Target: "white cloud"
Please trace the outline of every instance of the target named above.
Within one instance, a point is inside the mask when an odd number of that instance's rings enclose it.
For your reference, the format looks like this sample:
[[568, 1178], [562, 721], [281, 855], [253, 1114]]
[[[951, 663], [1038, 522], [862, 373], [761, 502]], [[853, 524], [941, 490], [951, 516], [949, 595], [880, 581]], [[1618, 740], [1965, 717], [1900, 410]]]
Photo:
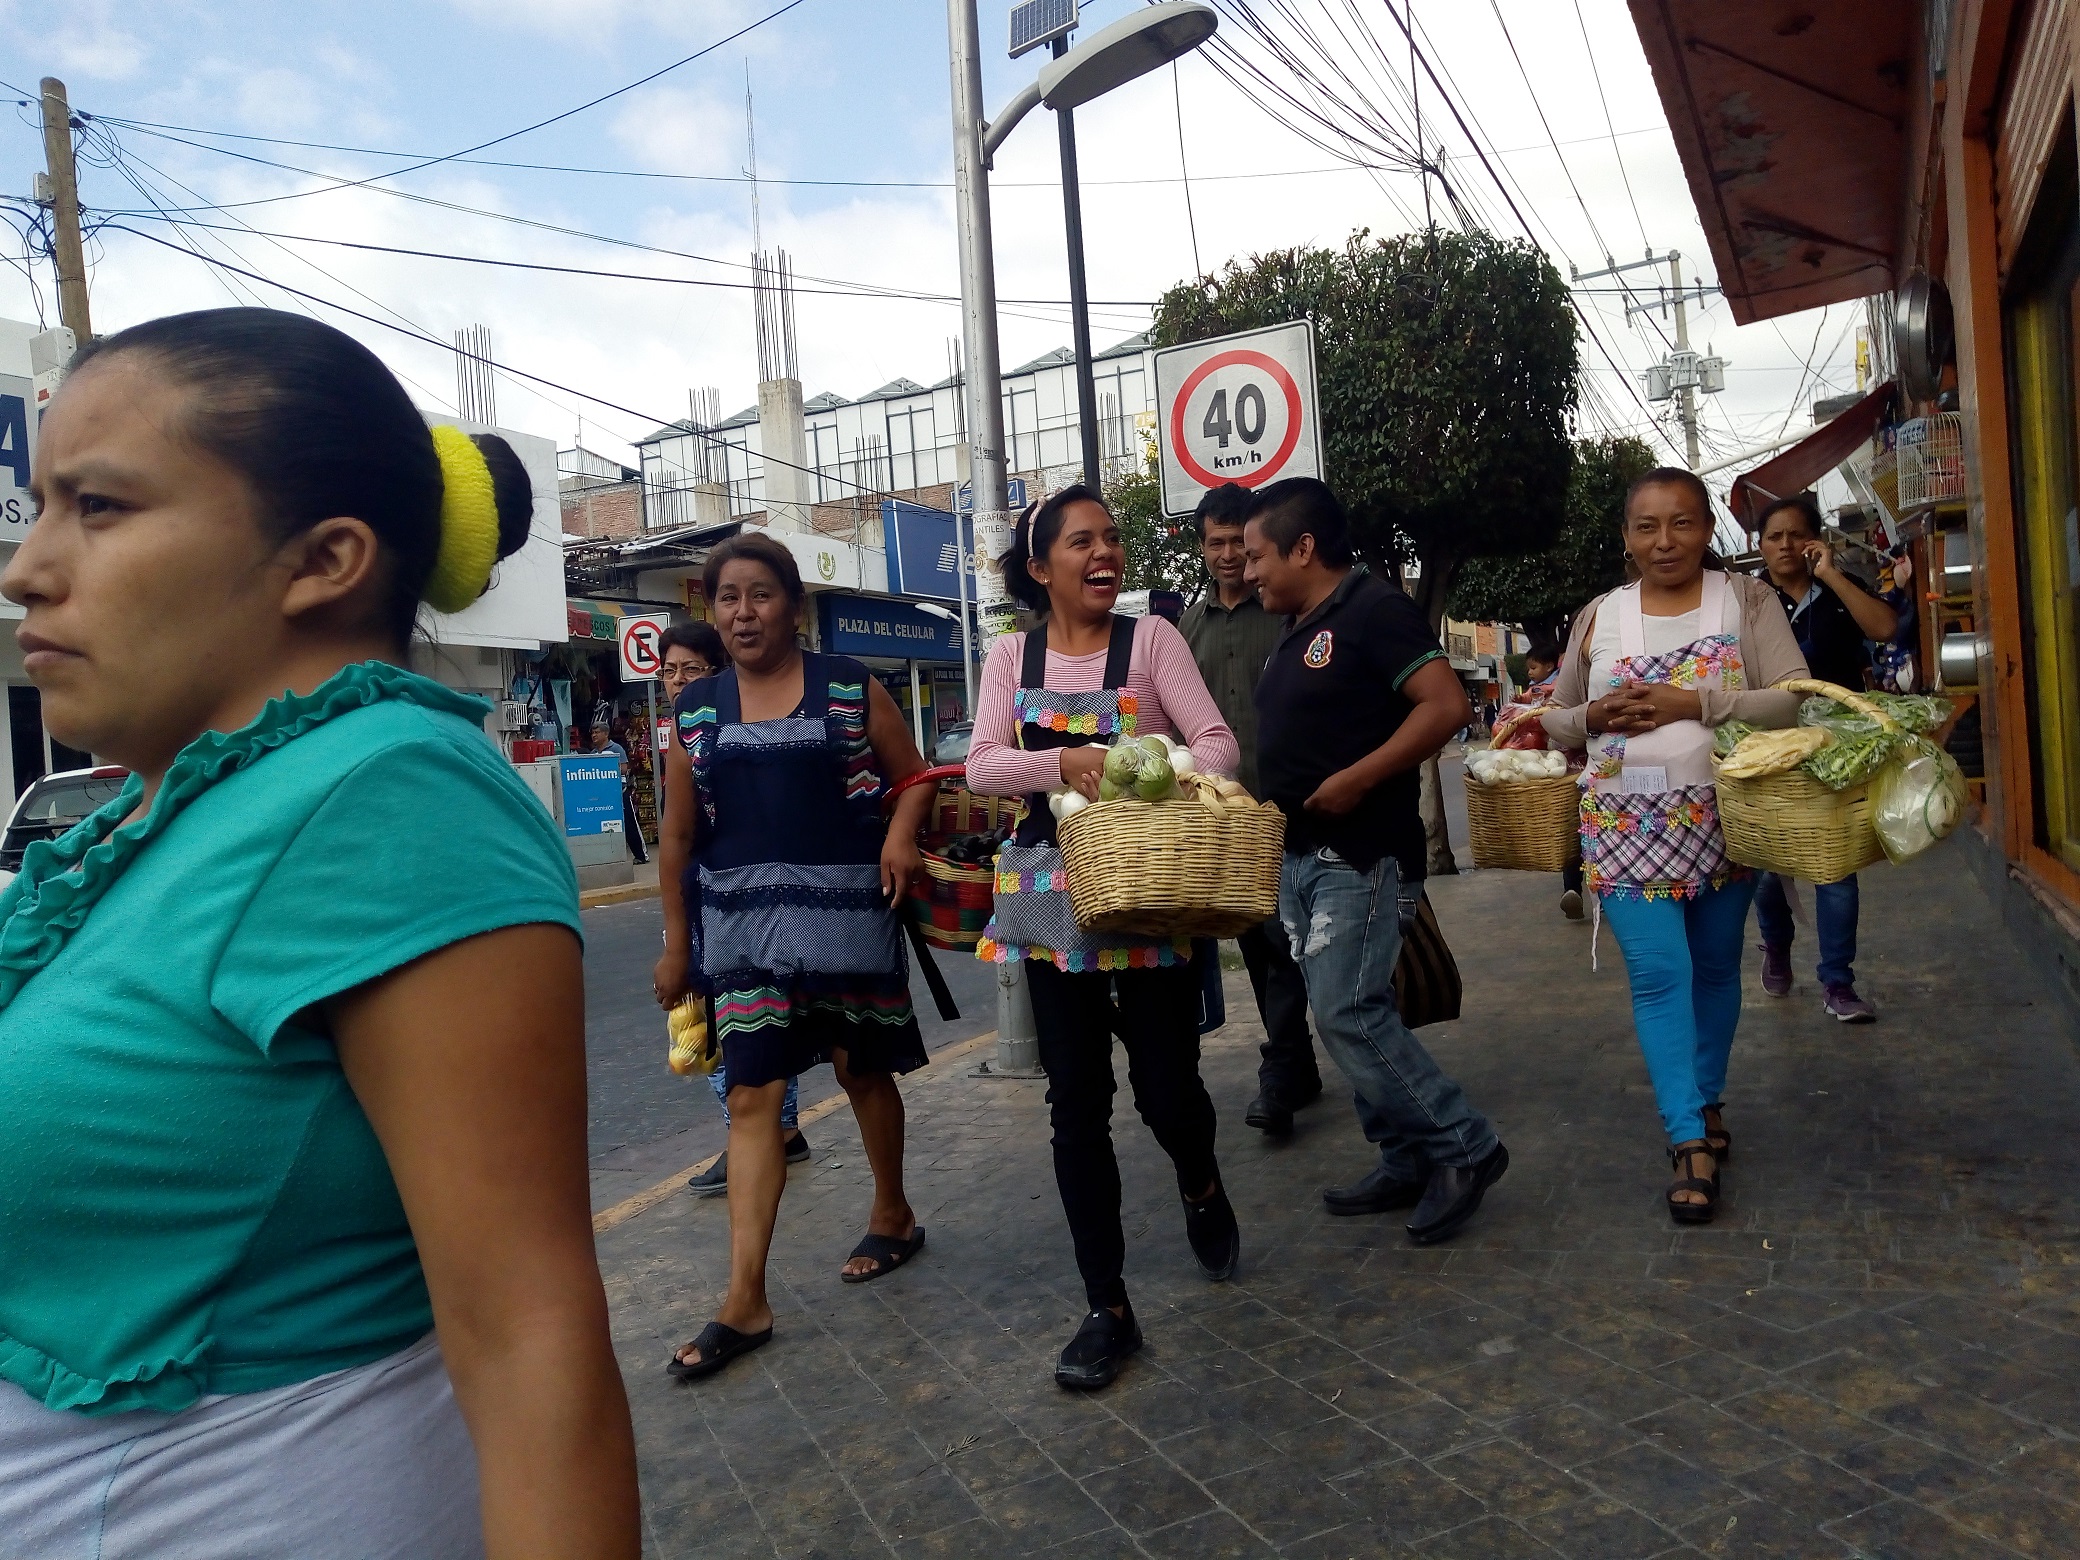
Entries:
[[147, 53], [140, 37], [115, 23], [113, 0], [74, 0], [62, 9], [63, 22], [45, 37], [50, 59], [65, 73], [117, 81], [135, 76], [143, 64]]
[[645, 89], [637, 98], [626, 101], [613, 118], [612, 133], [636, 166], [652, 171], [678, 174], [731, 175], [740, 171], [745, 159], [745, 122], [742, 102], [724, 99], [702, 88], [658, 86]]
[[653, 35], [717, 37], [745, 24], [770, 6], [755, 10], [748, 0], [450, 0], [464, 14], [496, 27], [518, 27], [571, 40], [595, 39], [624, 29], [644, 31]]

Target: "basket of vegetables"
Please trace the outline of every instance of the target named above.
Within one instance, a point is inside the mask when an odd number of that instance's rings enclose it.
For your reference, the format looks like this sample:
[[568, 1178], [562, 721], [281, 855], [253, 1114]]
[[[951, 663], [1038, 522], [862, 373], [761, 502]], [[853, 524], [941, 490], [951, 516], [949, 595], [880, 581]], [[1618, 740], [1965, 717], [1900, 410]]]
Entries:
[[922, 871], [913, 879], [907, 892], [924, 938], [938, 947], [971, 952], [982, 936], [993, 911], [994, 857], [1015, 826], [1016, 799], [978, 796], [960, 783], [965, 777], [964, 765], [948, 765], [922, 771], [891, 791], [888, 800], [915, 784], [936, 784], [937, 794], [919, 841]]
[[1579, 860], [1579, 789], [1562, 752], [1551, 750], [1491, 747], [1468, 757], [1465, 775], [1469, 833], [1475, 866], [1558, 873]]
[[1714, 768], [1718, 809], [1730, 859], [1744, 865], [1822, 884], [1840, 881], [1883, 857], [1902, 861], [1946, 836], [1962, 817], [1963, 785], [1952, 761], [1922, 735], [1940, 725], [1950, 712], [1947, 701], [1927, 696], [1865, 695], [1826, 682], [1797, 678], [1779, 686], [1807, 695], [1796, 727], [1765, 732], [1731, 722], [1716, 731]]
[[1256, 801], [1234, 780], [1198, 774], [1191, 751], [1163, 736], [1120, 741], [1107, 755], [1097, 803], [1066, 789], [1051, 796], [1075, 919], [1084, 929], [1154, 936], [1235, 937], [1276, 914], [1285, 818], [1276, 807]]

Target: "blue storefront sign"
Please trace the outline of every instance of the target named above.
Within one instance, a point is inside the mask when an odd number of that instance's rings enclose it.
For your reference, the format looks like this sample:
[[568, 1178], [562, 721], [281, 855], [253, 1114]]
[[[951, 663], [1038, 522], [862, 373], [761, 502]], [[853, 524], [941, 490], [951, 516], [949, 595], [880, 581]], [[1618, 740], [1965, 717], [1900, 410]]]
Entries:
[[560, 758], [565, 833], [569, 837], [585, 837], [622, 832], [624, 820], [620, 763], [613, 755], [565, 755]]
[[907, 603], [826, 592], [818, 595], [824, 649], [835, 654], [958, 664], [960, 660], [960, 630], [957, 621], [935, 617]]
[[[906, 596], [958, 600], [961, 593], [957, 569], [961, 561], [960, 540], [953, 515], [905, 501], [889, 499], [882, 503], [890, 591]], [[975, 571], [972, 550], [967, 558], [967, 600], [976, 600]], [[965, 539], [972, 545], [972, 525], [958, 528], [969, 533]]]

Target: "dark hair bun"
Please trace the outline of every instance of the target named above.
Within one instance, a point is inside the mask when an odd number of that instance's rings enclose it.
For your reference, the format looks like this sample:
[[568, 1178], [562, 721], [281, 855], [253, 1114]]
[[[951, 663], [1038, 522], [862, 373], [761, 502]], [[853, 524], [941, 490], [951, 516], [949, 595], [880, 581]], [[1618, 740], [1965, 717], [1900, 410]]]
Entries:
[[498, 558], [503, 559], [519, 551], [526, 543], [531, 533], [534, 502], [532, 483], [524, 464], [506, 440], [495, 434], [471, 434], [470, 438], [483, 456], [492, 479], [499, 531]]

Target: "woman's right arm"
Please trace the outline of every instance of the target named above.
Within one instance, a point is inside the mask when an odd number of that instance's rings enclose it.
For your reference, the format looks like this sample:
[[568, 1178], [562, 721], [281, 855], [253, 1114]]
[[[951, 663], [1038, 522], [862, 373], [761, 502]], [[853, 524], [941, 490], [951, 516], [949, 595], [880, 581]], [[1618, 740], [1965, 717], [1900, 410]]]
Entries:
[[690, 924], [683, 889], [684, 875], [695, 843], [697, 813], [694, 780], [689, 756], [681, 742], [673, 740], [665, 754], [665, 804], [659, 827], [659, 886], [665, 933], [665, 950], [654, 971], [654, 988], [659, 1005], [669, 1010], [683, 998], [689, 986]]
[[991, 647], [978, 693], [973, 736], [966, 764], [968, 789], [983, 795], [1020, 796], [1052, 790], [1062, 784], [1061, 752], [1050, 750], [1028, 752], [1016, 746], [1016, 725], [1013, 703], [1018, 681], [1017, 663], [1022, 651], [1021, 636], [1004, 635]]

